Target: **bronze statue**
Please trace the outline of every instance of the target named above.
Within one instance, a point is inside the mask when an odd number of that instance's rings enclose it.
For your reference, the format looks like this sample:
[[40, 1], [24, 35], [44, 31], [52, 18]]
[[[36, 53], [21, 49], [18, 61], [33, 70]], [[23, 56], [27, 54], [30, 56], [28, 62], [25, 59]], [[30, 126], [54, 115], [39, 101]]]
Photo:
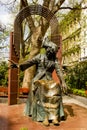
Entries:
[[[33, 66], [31, 65], [36, 65], [36, 73], [34, 79], [33, 79], [29, 94], [28, 100], [27, 101], [25, 110], [25, 114], [29, 116], [32, 116], [32, 119], [38, 121], [43, 121], [43, 124], [47, 126], [49, 125], [49, 121], [51, 120], [55, 126], [59, 124], [58, 120], [59, 116], [60, 118], [64, 117], [64, 113], [62, 99], [62, 90], [64, 90], [64, 92], [67, 88], [65, 82], [63, 78], [63, 74], [58, 60], [56, 57], [56, 53], [58, 49], [56, 44], [55, 44], [47, 39], [43, 42], [43, 47], [46, 49], [46, 53], [44, 54], [39, 54], [35, 56], [35, 57], [30, 60], [28, 60], [21, 64], [20, 65], [16, 64], [12, 64], [11, 67], [11, 68], [15, 68], [20, 67], [21, 70], [23, 71], [29, 67]], [[54, 70], [55, 69], [58, 76], [60, 80], [60, 84], [55, 82], [52, 78], [52, 73]]]

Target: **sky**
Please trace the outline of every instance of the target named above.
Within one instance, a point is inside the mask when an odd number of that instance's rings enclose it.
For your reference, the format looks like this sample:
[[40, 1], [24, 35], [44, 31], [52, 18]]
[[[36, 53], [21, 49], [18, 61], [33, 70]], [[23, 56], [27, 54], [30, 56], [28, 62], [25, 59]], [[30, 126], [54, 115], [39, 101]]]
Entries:
[[0, 7], [0, 21], [1, 23], [6, 25], [7, 24], [9, 23], [11, 19], [11, 15], [2, 7]]
[[0, 22], [3, 24], [7, 25], [10, 21], [10, 15], [8, 14], [0, 14]]
[[1, 3], [6, 4], [6, 6], [2, 5], [2, 7], [0, 4], [0, 22], [3, 22], [1, 23], [6, 25], [12, 21], [12, 15], [9, 13], [7, 8], [9, 7], [9, 3], [13, 2], [13, 0], [0, 0]]
[[[0, 22], [1, 22], [6, 25], [10, 23], [12, 21], [11, 14], [8, 13], [8, 12], [4, 6], [0, 6]], [[13, 0], [0, 0], [0, 2], [4, 3], [8, 3], [8, 1], [11, 1], [9, 3], [13, 1]], [[43, 0], [39, 0], [39, 3], [43, 3], [41, 1]], [[18, 1], [19, 1], [20, 0], [18, 0]], [[32, 0], [30, 0], [30, 1], [31, 1]]]
[[[5, 6], [0, 6], [0, 22], [2, 25], [6, 25], [7, 28], [8, 26], [11, 21], [11, 15], [7, 12], [6, 8], [3, 7]], [[2, 53], [1, 53], [0, 54], [0, 61], [5, 60], [7, 61], [9, 56], [9, 52], [8, 54], [9, 50], [10, 49], [6, 48], [2, 50]], [[7, 38], [6, 42], [5, 42], [1, 44], [5, 45], [10, 42], [9, 41]], [[5, 0], [2, 1], [5, 2]], [[1, 51], [0, 49], [0, 53]], [[1, 3], [1, 0], [0, 1]], [[3, 58], [4, 58], [4, 59], [3, 60]]]

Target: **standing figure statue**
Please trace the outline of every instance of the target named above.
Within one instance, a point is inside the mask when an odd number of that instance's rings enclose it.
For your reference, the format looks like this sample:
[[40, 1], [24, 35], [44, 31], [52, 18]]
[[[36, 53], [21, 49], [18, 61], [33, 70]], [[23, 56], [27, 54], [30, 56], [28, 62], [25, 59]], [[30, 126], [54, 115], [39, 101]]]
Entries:
[[[32, 119], [38, 121], [42, 121], [44, 125], [48, 126], [49, 124], [50, 119], [54, 125], [59, 125], [58, 117], [59, 118], [65, 117], [64, 114], [64, 112], [62, 100], [62, 91], [66, 91], [67, 89], [63, 76], [62, 69], [58, 60], [56, 56], [57, 51], [58, 49], [57, 45], [47, 39], [43, 42], [43, 46], [46, 50], [46, 53], [42, 54], [41, 53], [37, 55], [33, 58], [30, 60], [28, 60], [21, 64], [14, 64], [16, 63], [11, 64], [11, 68], [14, 68], [21, 67], [19, 68], [23, 71], [29, 67], [36, 65], [36, 72], [35, 76], [32, 81], [30, 90], [26, 104], [25, 110], [25, 114], [29, 116], [32, 116]], [[54, 70], [54, 68], [56, 72], [58, 77], [59, 77], [60, 83], [56, 83], [53, 79], [52, 77], [52, 73]]]

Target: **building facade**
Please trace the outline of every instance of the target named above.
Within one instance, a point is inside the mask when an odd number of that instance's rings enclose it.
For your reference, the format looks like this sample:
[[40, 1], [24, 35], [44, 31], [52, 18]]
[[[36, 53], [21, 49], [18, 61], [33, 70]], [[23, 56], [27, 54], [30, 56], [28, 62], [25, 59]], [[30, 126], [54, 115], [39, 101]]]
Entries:
[[[81, 62], [85, 60], [87, 60], [87, 14], [86, 16], [87, 12], [87, 9], [84, 9], [80, 10], [71, 10], [60, 23], [60, 32], [62, 36], [62, 64], [65, 66], [71, 66], [79, 62]], [[85, 2], [80, 5], [75, 5], [78, 7], [76, 8], [81, 7], [82, 7], [86, 6]]]

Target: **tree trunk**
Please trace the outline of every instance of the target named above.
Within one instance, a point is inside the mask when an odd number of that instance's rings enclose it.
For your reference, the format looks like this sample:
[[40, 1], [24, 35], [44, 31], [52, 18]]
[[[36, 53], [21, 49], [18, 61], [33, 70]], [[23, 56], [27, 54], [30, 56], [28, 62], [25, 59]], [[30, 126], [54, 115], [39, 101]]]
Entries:
[[[41, 44], [42, 44], [40, 40], [39, 42], [39, 38], [41, 38], [41, 26], [40, 26], [36, 28], [35, 28], [34, 32], [31, 37], [32, 47], [31, 45], [31, 50], [29, 55], [29, 59], [31, 59], [40, 52]], [[31, 84], [31, 82], [35, 74], [36, 70], [36, 66], [35, 65], [25, 70], [23, 82], [22, 87], [25, 88], [29, 88]]]

